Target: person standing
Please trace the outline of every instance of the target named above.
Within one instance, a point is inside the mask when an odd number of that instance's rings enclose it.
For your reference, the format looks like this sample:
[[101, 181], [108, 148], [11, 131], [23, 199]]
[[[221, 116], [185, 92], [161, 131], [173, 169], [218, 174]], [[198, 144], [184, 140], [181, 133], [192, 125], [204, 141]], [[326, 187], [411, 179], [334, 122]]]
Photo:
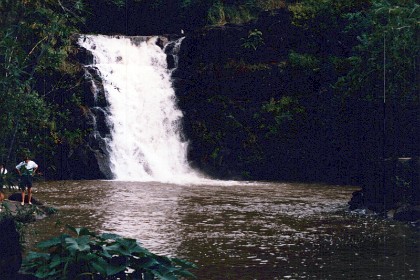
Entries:
[[6, 169], [4, 164], [2, 163], [0, 163], [0, 175], [8, 174], [7, 173], [7, 169]]
[[[4, 178], [3, 178], [6, 173], [7, 175], [7, 169], [6, 169], [4, 164], [2, 163], [0, 163], [0, 202], [2, 202], [4, 200], [5, 196], [2, 190], [4, 186], [3, 187], [4, 182]], [[0, 207], [0, 212], [1, 210], [1, 205]]]
[[24, 205], [25, 197], [25, 190], [27, 187], [28, 191], [28, 200], [29, 204], [31, 204], [32, 192], [33, 177], [35, 173], [38, 168], [38, 166], [34, 161], [30, 160], [28, 156], [25, 156], [23, 161], [19, 163], [16, 167], [16, 169], [20, 176], [20, 186], [22, 193], [22, 200], [21, 205]]

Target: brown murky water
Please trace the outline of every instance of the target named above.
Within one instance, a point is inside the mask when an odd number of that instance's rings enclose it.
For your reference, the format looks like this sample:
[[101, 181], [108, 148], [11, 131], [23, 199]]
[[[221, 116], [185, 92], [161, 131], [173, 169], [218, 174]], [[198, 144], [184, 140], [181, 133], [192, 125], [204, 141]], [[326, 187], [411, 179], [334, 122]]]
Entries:
[[419, 240], [420, 234], [412, 227], [391, 221], [383, 220], [371, 215], [347, 212], [347, 203], [356, 187], [344, 187], [313, 184], [263, 183], [234, 183], [210, 185], [177, 185], [148, 182], [86, 181], [37, 182], [35, 197], [58, 209], [60, 213], [28, 225], [26, 236], [28, 250], [37, 242], [58, 234], [66, 223], [78, 227], [83, 226], [98, 232], [110, 232], [137, 239], [152, 252], [186, 259], [194, 262], [199, 266], [194, 272], [199, 279], [211, 280], [230, 279], [419, 279]]

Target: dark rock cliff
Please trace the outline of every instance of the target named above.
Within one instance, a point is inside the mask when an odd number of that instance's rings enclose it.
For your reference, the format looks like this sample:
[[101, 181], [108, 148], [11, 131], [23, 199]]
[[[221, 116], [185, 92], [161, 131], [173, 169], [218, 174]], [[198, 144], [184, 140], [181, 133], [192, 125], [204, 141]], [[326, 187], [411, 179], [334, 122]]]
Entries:
[[[346, 74], [345, 59], [352, 55], [353, 47], [358, 44], [356, 35], [349, 32], [340, 32], [346, 24], [343, 18], [331, 19], [338, 28], [318, 33], [316, 28], [308, 29], [292, 24], [292, 14], [285, 9], [261, 13], [257, 21], [241, 25], [216, 26], [186, 31], [179, 55], [179, 66], [173, 73], [173, 81], [180, 107], [184, 113], [183, 126], [184, 137], [189, 141], [189, 159], [194, 166], [215, 177], [264, 180], [305, 181], [319, 181], [337, 184], [354, 184], [362, 186], [362, 192], [356, 194], [351, 207], [369, 207], [377, 211], [399, 207], [404, 198], [417, 196], [408, 194], [401, 187], [404, 181], [397, 181], [398, 158], [405, 157], [415, 158], [418, 153], [419, 136], [415, 131], [419, 123], [418, 108], [408, 109], [391, 99], [387, 116], [382, 115], [381, 102], [348, 95], [344, 101], [343, 93], [334, 92], [334, 85], [341, 76]], [[106, 154], [99, 142], [94, 140], [91, 135], [85, 150], [71, 161], [81, 158], [80, 173], [88, 178], [100, 178], [104, 168], [97, 164], [97, 156]], [[109, 132], [104, 120], [105, 109], [93, 109], [92, 83], [86, 82], [87, 93], [84, 101], [89, 109], [85, 121], [89, 126], [91, 122], [90, 113], [95, 115], [99, 133], [101, 138]], [[393, 154], [391, 167], [382, 161], [384, 149]], [[418, 180], [412, 180], [409, 193], [419, 192]], [[101, 87], [100, 78], [92, 71], [91, 76], [97, 89]], [[384, 119], [389, 126], [387, 137], [384, 141], [382, 124]], [[99, 95], [95, 102], [102, 102], [101, 108], [106, 108], [106, 101]], [[168, 55], [168, 63], [172, 68], [174, 60]], [[409, 174], [419, 174], [416, 166]], [[137, 32], [133, 25], [128, 34]], [[94, 171], [86, 175], [87, 166]], [[83, 60], [89, 60], [89, 55], [85, 54]], [[323, 24], [329, 24], [327, 18]]]
[[[290, 54], [294, 52], [308, 53], [323, 57], [328, 55], [345, 56], [349, 54], [355, 41], [352, 36], [341, 34], [331, 37], [317, 37], [307, 31], [292, 24], [291, 13], [284, 9], [262, 13], [257, 21], [243, 25], [229, 25], [213, 27], [187, 34], [181, 48], [179, 68], [174, 74], [174, 83], [181, 107], [185, 114], [184, 131], [191, 143], [190, 157], [196, 165], [214, 175], [223, 177], [242, 176], [260, 179], [326, 181], [341, 183], [355, 183], [357, 169], [351, 170], [358, 154], [347, 151], [352, 157], [346, 158], [337, 154], [333, 136], [328, 126], [337, 116], [337, 109], [330, 105], [333, 92], [326, 89], [337, 77], [331, 65], [315, 66], [311, 69], [293, 65]], [[337, 162], [342, 160], [348, 171], [338, 170]]]
[[[174, 72], [174, 83], [181, 108], [184, 112], [184, 132], [190, 143], [189, 157], [194, 165], [214, 176], [225, 178], [244, 178], [271, 180], [319, 181], [340, 184], [354, 184], [363, 187], [350, 202], [351, 209], [366, 208], [382, 214], [396, 208], [396, 219], [418, 219], [417, 208], [408, 207], [419, 203], [419, 182], [418, 147], [415, 143], [420, 140], [413, 127], [419, 124], [418, 111], [411, 104], [403, 105], [392, 99], [386, 115], [382, 114], [382, 103], [353, 96], [342, 102], [332, 86], [340, 76], [340, 65], [334, 65], [333, 59], [352, 56], [352, 49], [357, 43], [356, 35], [349, 33], [315, 33], [292, 24], [290, 13], [285, 10], [263, 13], [256, 22], [243, 25], [228, 25], [208, 28], [187, 34], [181, 48], [179, 68]], [[249, 41], [252, 34], [260, 37], [260, 41]], [[394, 154], [388, 159], [382, 160], [384, 154]], [[384, 134], [383, 120], [388, 124]], [[405, 162], [402, 158], [406, 155], [410, 155]]]

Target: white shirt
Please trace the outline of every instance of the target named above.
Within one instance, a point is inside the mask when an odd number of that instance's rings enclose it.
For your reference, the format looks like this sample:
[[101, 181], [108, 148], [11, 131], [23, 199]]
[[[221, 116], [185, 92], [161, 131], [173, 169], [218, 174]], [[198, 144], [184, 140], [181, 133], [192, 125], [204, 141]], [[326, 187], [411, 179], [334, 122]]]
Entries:
[[20, 170], [23, 167], [25, 167], [30, 174], [32, 175], [32, 174], [34, 170], [34, 169], [38, 168], [38, 165], [34, 162], [30, 160], [27, 162], [23, 161], [16, 166], [16, 169]]
[[[0, 175], [5, 174], [7, 174], [7, 169], [3, 168], [1, 168], [0, 171]], [[4, 172], [4, 173], [3, 174], [3, 172]]]

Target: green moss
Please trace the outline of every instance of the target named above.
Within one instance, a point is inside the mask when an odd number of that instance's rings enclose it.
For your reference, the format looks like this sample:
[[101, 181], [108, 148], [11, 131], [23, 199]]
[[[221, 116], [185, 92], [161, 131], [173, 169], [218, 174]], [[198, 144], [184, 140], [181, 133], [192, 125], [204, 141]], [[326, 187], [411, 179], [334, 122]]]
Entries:
[[242, 59], [238, 61], [234, 60], [230, 60], [225, 64], [224, 68], [227, 69], [232, 69], [236, 71], [237, 72], [248, 72], [265, 71], [271, 69], [271, 65], [270, 65], [266, 63], [247, 63]]

